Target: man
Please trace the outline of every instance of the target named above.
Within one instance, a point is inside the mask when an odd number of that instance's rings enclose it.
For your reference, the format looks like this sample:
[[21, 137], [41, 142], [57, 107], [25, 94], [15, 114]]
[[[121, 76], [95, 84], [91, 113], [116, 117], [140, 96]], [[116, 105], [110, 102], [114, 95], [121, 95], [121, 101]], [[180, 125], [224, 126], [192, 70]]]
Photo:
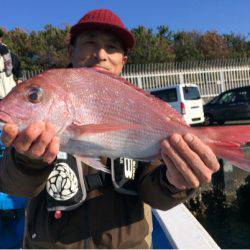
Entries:
[[[9, 148], [4, 157], [0, 175], [0, 190], [16, 194], [32, 197], [27, 213], [27, 227], [24, 245], [25, 248], [150, 248], [152, 243], [150, 238], [151, 232], [150, 210], [146, 203], [155, 208], [166, 210], [185, 200], [193, 192], [193, 188], [197, 187], [204, 182], [209, 182], [214, 171], [218, 170], [219, 165], [213, 152], [197, 138], [189, 134], [182, 136], [175, 134], [162, 142], [162, 152], [164, 164], [149, 164], [139, 163], [134, 177], [124, 189], [115, 187], [114, 179], [120, 176], [115, 172], [112, 178], [91, 168], [86, 165], [82, 166], [78, 159], [59, 151], [59, 139], [55, 134], [54, 125], [44, 122], [36, 122], [20, 133], [16, 124], [9, 124], [5, 125], [2, 139]], [[109, 10], [94, 10], [86, 14], [70, 31], [69, 59], [71, 67], [94, 67], [99, 70], [110, 72], [119, 75], [127, 59], [127, 54], [133, 47], [135, 43], [134, 37], [130, 31], [126, 29], [119, 17]], [[60, 183], [66, 183], [63, 190], [58, 190], [56, 185], [60, 175]], [[102, 162], [110, 166], [110, 160], [103, 158]], [[78, 176], [78, 182], [74, 176]], [[71, 198], [65, 198], [66, 194]], [[126, 192], [129, 188], [131, 192]], [[116, 169], [120, 169], [117, 165]], [[80, 180], [84, 177], [84, 181]]]
[[3, 42], [4, 32], [0, 28], [0, 98], [1, 98], [5, 97], [16, 84], [15, 79], [14, 81], [13, 75], [17, 78], [17, 83], [21, 82], [22, 78], [22, 75], [20, 63], [16, 55], [10, 52], [8, 47]]

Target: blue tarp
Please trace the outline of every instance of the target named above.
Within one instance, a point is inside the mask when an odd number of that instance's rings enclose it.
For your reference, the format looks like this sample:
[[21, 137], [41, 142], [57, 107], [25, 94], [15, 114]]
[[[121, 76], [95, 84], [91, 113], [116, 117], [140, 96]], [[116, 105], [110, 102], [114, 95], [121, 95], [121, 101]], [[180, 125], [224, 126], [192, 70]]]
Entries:
[[19, 197], [3, 193], [0, 192], [0, 210], [4, 210], [17, 209], [26, 208], [27, 198]]

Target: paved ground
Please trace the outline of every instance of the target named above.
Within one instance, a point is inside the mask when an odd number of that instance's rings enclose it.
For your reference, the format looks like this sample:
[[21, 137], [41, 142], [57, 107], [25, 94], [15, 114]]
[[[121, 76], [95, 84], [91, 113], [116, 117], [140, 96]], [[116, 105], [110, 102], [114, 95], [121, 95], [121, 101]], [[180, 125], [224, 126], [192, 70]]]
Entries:
[[236, 125], [241, 124], [250, 125], [250, 120], [245, 120], [247, 121], [236, 121], [226, 122], [225, 125]]

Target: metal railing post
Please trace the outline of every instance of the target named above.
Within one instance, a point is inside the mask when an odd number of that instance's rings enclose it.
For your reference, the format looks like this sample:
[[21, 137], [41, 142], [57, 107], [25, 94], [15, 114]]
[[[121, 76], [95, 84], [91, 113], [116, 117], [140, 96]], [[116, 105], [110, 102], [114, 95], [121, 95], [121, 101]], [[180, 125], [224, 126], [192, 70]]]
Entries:
[[184, 81], [184, 77], [183, 73], [179, 73], [179, 76], [180, 84], [184, 84], [185, 82]]
[[220, 72], [220, 80], [221, 88], [221, 92], [224, 92], [226, 89], [225, 82], [224, 71], [220, 70], [219, 74]]
[[141, 76], [137, 76], [137, 79], [138, 87], [142, 89], [143, 88], [142, 83], [142, 77]]

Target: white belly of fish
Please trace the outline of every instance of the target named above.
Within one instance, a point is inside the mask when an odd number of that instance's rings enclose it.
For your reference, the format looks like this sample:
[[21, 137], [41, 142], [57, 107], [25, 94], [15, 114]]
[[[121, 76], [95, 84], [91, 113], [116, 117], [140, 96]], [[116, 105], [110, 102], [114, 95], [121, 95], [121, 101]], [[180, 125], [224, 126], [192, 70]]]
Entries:
[[160, 142], [162, 138], [167, 137], [167, 134], [157, 133], [151, 129], [146, 130], [141, 130], [135, 131], [131, 130], [110, 132], [101, 133], [95, 134], [85, 135], [80, 138], [76, 139], [70, 139], [67, 144], [63, 146], [62, 150], [71, 154], [82, 156], [93, 157], [106, 156], [112, 158], [126, 157], [134, 159], [141, 159], [150, 157], [158, 154], [160, 150]]

